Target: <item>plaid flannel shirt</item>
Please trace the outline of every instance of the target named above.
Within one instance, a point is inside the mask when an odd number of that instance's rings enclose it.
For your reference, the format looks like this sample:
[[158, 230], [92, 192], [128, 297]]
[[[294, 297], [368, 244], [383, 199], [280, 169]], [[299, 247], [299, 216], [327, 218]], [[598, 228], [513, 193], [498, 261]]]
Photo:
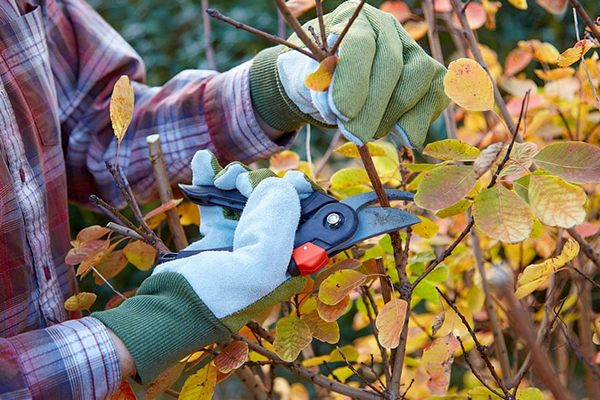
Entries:
[[63, 307], [63, 301], [77, 290], [73, 269], [63, 261], [70, 246], [67, 199], [85, 203], [90, 195], [95, 193], [114, 203], [125, 205], [103, 163], [115, 159], [116, 145], [109, 118], [109, 101], [114, 82], [124, 73], [133, 80], [136, 104], [133, 120], [122, 144], [119, 161], [140, 201], [150, 200], [155, 192], [145, 136], [160, 132], [165, 161], [173, 183], [191, 180], [189, 164], [197, 149], [209, 148], [224, 162], [235, 160], [247, 161], [265, 157], [284, 148], [290, 142], [291, 134], [278, 143], [271, 141], [257, 122], [250, 99], [248, 63], [221, 74], [211, 71], [183, 71], [160, 88], [144, 85], [144, 66], [138, 55], [84, 0], [0, 0], [0, 398], [103, 398], [118, 386], [120, 374], [117, 355], [104, 326], [92, 317], [62, 322], [69, 318]]

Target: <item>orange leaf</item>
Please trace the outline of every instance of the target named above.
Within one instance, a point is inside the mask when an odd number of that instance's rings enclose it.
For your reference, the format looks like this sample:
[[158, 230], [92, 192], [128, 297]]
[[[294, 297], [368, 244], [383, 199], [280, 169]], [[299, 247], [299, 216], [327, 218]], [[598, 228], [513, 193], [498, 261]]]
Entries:
[[[117, 295], [115, 295], [109, 299], [105, 306], [105, 310], [108, 310], [116, 307], [121, 304], [124, 300], [121, 296]], [[121, 293], [124, 297], [128, 298], [134, 295], [136, 292], [138, 288], [135, 288]]]
[[242, 366], [248, 360], [249, 349], [247, 343], [242, 341], [232, 341], [215, 357], [214, 362], [215, 365], [218, 370], [223, 373], [228, 373]]
[[404, 25], [405, 29], [408, 33], [414, 40], [418, 40], [422, 38], [427, 34], [428, 28], [428, 24], [424, 21], [407, 21]]
[[482, 0], [482, 5], [484, 10], [486, 14], [486, 22], [485, 24], [487, 29], [492, 30], [496, 30], [496, 15], [498, 11], [503, 5], [498, 1]]
[[510, 51], [507, 56], [505, 62], [505, 68], [504, 73], [509, 76], [511, 76], [517, 73], [522, 70], [529, 65], [533, 58], [533, 54], [530, 50], [518, 47]]
[[[106, 255], [99, 263], [95, 265], [97, 271], [106, 279], [110, 279], [117, 275], [127, 266], [128, 260], [124, 255], [122, 250], [117, 250]], [[95, 283], [101, 286], [104, 282], [101, 278], [94, 273], [95, 277]]]
[[296, 18], [301, 16], [310, 10], [315, 7], [315, 0], [286, 0], [286, 5], [291, 12]]
[[589, 39], [584, 39], [577, 42], [573, 47], [566, 50], [558, 57], [558, 67], [567, 67], [581, 60], [584, 55], [592, 48], [597, 47], [593, 41]]
[[333, 344], [337, 343], [340, 338], [340, 331], [337, 322], [327, 322], [321, 318], [317, 311], [312, 312], [301, 316], [301, 318], [308, 326], [313, 337], [321, 341]]
[[394, 297], [382, 307], [376, 319], [376, 326], [378, 330], [378, 337], [379, 341], [383, 347], [389, 349], [395, 348], [399, 345], [400, 335], [403, 327], [408, 305], [406, 301]]
[[97, 225], [93, 225], [85, 228], [80, 231], [77, 236], [76, 242], [83, 243], [92, 241], [97, 240], [101, 238], [110, 232], [111, 229]]
[[536, 0], [537, 3], [549, 12], [556, 15], [561, 14], [564, 12], [567, 6], [568, 2], [568, 0]]
[[104, 246], [97, 251], [93, 253], [89, 256], [82, 260], [77, 269], [76, 274], [83, 277], [90, 271], [92, 266], [98, 265], [113, 251], [117, 244], [117, 243], [113, 244], [109, 246], [109, 241], [107, 240]]
[[391, 1], [385, 1], [380, 5], [380, 10], [387, 12], [393, 15], [400, 23], [404, 23], [413, 17], [413, 15], [409, 8], [407, 4], [402, 1], [396, 0]]
[[348, 309], [351, 301], [349, 296], [345, 296], [340, 302], [334, 305], [328, 305], [318, 300], [317, 301], [317, 311], [319, 315], [324, 321], [331, 322], [335, 321], [345, 313]]
[[120, 385], [118, 389], [109, 397], [109, 400], [135, 400], [137, 399], [134, 391], [130, 384], [127, 380], [122, 380]]
[[433, 0], [433, 4], [435, 12], [442, 13], [447, 13], [452, 12], [452, 6], [449, 0]]
[[[487, 19], [487, 15], [483, 7], [480, 3], [470, 2], [465, 11], [465, 15], [470, 28], [476, 30], [482, 27], [486, 23]], [[461, 27], [461, 24], [456, 15], [453, 15], [453, 22], [456, 27]]]
[[97, 298], [96, 294], [87, 292], [82, 292], [69, 297], [64, 303], [64, 308], [68, 311], [73, 311], [88, 310], [93, 304]]
[[183, 201], [183, 198], [179, 199], [172, 199], [147, 213], [143, 218], [147, 221], [152, 218], [158, 215], [175, 208]]
[[[556, 80], [565, 78], [573, 76], [576, 71], [572, 68], [568, 67], [566, 68], [558, 68], [546, 71], [538, 69], [534, 70], [535, 74], [541, 79], [548, 81]], [[560, 66], [560, 61], [559, 64]]]
[[151, 268], [154, 264], [157, 252], [155, 248], [148, 244], [144, 242], [138, 240], [130, 242], [124, 247], [123, 251], [129, 262], [137, 268], [141, 270], [147, 270]]
[[80, 243], [74, 240], [75, 247], [70, 250], [65, 258], [65, 263], [72, 265], [76, 265], [80, 263], [87, 258], [91, 257], [109, 246], [109, 240], [93, 240], [89, 242]]
[[295, 152], [290, 150], [285, 150], [275, 154], [270, 158], [269, 163], [269, 167], [273, 172], [278, 173], [284, 171], [297, 169], [299, 167], [300, 159], [299, 155]]
[[305, 78], [305, 85], [311, 90], [319, 92], [323, 92], [328, 90], [332, 80], [334, 72], [338, 62], [338, 57], [333, 55], [326, 58], [322, 61], [317, 69]]
[[444, 337], [435, 339], [429, 347], [424, 350], [421, 362], [430, 377], [427, 385], [432, 394], [442, 395], [447, 393], [450, 380], [451, 369], [454, 358], [454, 354], [459, 345], [458, 341], [454, 335], [451, 333]]

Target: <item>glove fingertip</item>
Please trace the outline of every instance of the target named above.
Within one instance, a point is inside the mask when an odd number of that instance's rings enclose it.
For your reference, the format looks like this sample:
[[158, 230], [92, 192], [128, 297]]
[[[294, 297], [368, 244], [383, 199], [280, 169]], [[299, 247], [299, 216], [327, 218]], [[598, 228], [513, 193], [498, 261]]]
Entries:
[[192, 175], [193, 175], [192, 182], [193, 185], [212, 185], [214, 178], [222, 169], [215, 155], [209, 150], [200, 150], [195, 153], [191, 163]]

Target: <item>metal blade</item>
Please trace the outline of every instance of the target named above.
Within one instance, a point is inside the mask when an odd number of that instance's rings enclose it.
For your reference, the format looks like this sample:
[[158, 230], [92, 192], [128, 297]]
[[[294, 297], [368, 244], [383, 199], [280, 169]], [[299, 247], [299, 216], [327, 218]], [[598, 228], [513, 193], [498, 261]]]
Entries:
[[359, 210], [357, 213], [359, 221], [357, 229], [352, 238], [330, 250], [329, 253], [332, 254], [348, 248], [353, 245], [372, 237], [402, 229], [421, 222], [421, 220], [414, 215], [405, 211], [394, 208], [369, 207]]
[[[346, 198], [341, 202], [349, 206], [357, 211], [364, 207], [377, 202], [378, 200], [377, 194], [372, 191]], [[413, 201], [414, 197], [413, 193], [392, 189], [384, 189], [390, 201], [398, 200], [407, 201]]]

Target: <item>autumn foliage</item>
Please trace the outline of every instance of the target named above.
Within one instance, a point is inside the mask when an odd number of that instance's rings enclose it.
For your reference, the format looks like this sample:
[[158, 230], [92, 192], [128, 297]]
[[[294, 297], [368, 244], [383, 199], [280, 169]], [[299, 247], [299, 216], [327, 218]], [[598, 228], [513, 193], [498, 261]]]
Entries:
[[[443, 86], [452, 103], [443, 116], [448, 139], [428, 144], [419, 155], [394, 144], [394, 137], [369, 143], [362, 151], [352, 143], [341, 143], [336, 134], [324, 159], [306, 161], [290, 149], [270, 158], [270, 169], [281, 175], [288, 170], [302, 170], [338, 199], [373, 190], [381, 185], [415, 192], [415, 203], [399, 202], [392, 204], [418, 215], [422, 222], [399, 234], [399, 241], [387, 235], [371, 239], [340, 254], [297, 295], [243, 328], [229, 341], [201, 349], [179, 362], [145, 390], [147, 399], [166, 391], [185, 399], [210, 399], [216, 385], [236, 377], [246, 385], [250, 397], [293, 399], [311, 398], [508, 399], [595, 398], [600, 391], [600, 314], [598, 307], [600, 255], [600, 69], [598, 24], [594, 25], [577, 1], [574, 25], [578, 27], [578, 41], [565, 50], [535, 39], [518, 41], [502, 65], [493, 49], [476, 41], [476, 30], [493, 30], [502, 6], [525, 10], [532, 5], [525, 0], [491, 1], [424, 0], [413, 10], [401, 1], [385, 1], [381, 7], [402, 22], [409, 33], [449, 68]], [[66, 262], [77, 266], [77, 275], [93, 274], [98, 285], [104, 285], [127, 268], [152, 269], [159, 255], [152, 234], [142, 229], [134, 237], [127, 232], [93, 225], [78, 233]], [[176, 209], [184, 226], [202, 223], [195, 205], [177, 198], [144, 215], [140, 224], [168, 239], [165, 212]], [[120, 142], [130, 121], [133, 103], [128, 80], [122, 79], [116, 85], [111, 114], [116, 137]], [[305, 83], [314, 90], [327, 90], [338, 58], [329, 55]], [[93, 293], [79, 293], [64, 304], [68, 310], [88, 310], [97, 298]], [[572, 12], [567, 0], [536, 0], [550, 14]], [[316, 5], [313, 1], [288, 1], [292, 13], [298, 17]], [[441, 49], [438, 34], [442, 28], [451, 34], [456, 48]], [[117, 293], [106, 307], [114, 307], [133, 292]], [[114, 398], [134, 398], [128, 382]]]

